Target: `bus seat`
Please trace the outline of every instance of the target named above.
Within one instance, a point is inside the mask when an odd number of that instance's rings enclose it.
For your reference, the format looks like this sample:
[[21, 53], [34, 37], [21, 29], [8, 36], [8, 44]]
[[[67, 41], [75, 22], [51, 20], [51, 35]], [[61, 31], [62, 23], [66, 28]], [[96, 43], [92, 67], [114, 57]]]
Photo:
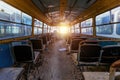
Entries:
[[47, 36], [45, 35], [42, 36], [43, 42], [43, 44], [46, 45], [47, 43]]
[[104, 46], [103, 49], [102, 55], [100, 63], [100, 65], [110, 65], [117, 60], [119, 60], [120, 58], [120, 46], [118, 45], [107, 45], [109, 46]]
[[48, 44], [51, 44], [52, 40], [52, 35], [51, 34], [47, 34], [47, 38]]
[[102, 40], [103, 41], [99, 41], [99, 45], [101, 45], [103, 47], [109, 45], [117, 45], [119, 43], [114, 41], [108, 41], [110, 40], [106, 41]]
[[74, 39], [71, 41], [70, 48], [70, 53], [74, 53], [75, 51], [75, 53], [78, 52], [79, 44], [82, 40], [83, 39]]
[[69, 45], [71, 40], [71, 38], [72, 37], [68, 36], [66, 41], [66, 45]]
[[89, 72], [91, 71], [87, 72], [83, 72], [83, 74], [84, 80], [120, 80], [119, 75], [120, 77], [120, 72], [117, 72], [116, 69], [120, 68], [120, 60], [116, 60], [118, 61], [113, 62], [111, 66], [110, 67], [109, 72]]
[[43, 46], [43, 42], [42, 39], [32, 39], [30, 40], [32, 44], [32, 46], [34, 51], [43, 51], [44, 50]]
[[98, 44], [98, 41], [96, 40], [85, 40], [80, 43], [81, 44]]
[[100, 59], [101, 53], [101, 46], [97, 44], [84, 44], [82, 45], [79, 46], [78, 58], [77, 56], [78, 60], [78, 65], [83, 66], [81, 65], [86, 66], [98, 65]]
[[16, 62], [20, 63], [24, 62], [22, 63], [27, 62], [33, 62], [34, 58], [34, 56], [32, 48], [30, 45], [16, 45], [18, 46], [13, 46], [13, 51], [15, 58]]

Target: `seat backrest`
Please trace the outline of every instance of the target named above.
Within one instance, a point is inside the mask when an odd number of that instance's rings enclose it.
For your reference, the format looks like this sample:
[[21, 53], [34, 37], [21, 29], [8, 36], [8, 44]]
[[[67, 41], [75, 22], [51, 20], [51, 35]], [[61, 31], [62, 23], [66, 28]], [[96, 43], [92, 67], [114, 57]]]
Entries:
[[78, 58], [79, 56], [79, 61], [88, 62], [95, 62], [99, 61], [100, 56], [101, 52], [100, 53], [101, 49], [101, 46], [97, 44], [82, 44], [84, 45], [80, 45], [79, 49], [79, 53], [77, 54], [79, 54]]
[[47, 41], [50, 41], [51, 37], [50, 39], [51, 35], [49, 34], [45, 35], [47, 36]]
[[47, 44], [47, 36], [45, 34], [43, 37], [42, 35], [43, 44]]
[[75, 36], [77, 37], [72, 37], [72, 39], [79, 39], [86, 40], [88, 38], [86, 37], [79, 37]]
[[68, 44], [70, 44], [72, 38], [70, 37], [72, 36], [68, 36], [66, 42]]
[[99, 40], [99, 45], [103, 46], [102, 47], [110, 45], [117, 45], [119, 43], [115, 41], [105, 40]]
[[30, 45], [16, 45], [18, 46], [13, 46], [13, 51], [15, 58], [16, 62], [29, 62], [34, 60], [34, 56], [32, 48]]
[[79, 47], [79, 43], [83, 40], [81, 39], [74, 39], [71, 41], [71, 45], [69, 46], [71, 46], [71, 50], [78, 50]]
[[82, 44], [99, 44], [97, 40], [85, 40], [80, 43]]
[[120, 46], [118, 45], [110, 45], [108, 46], [104, 46], [103, 49], [101, 60], [102, 63], [111, 63], [115, 62], [115, 61], [120, 59]]
[[43, 49], [43, 43], [42, 39], [33, 39], [31, 40], [30, 40], [32, 44], [33, 50], [39, 49], [37, 50], [42, 49]]

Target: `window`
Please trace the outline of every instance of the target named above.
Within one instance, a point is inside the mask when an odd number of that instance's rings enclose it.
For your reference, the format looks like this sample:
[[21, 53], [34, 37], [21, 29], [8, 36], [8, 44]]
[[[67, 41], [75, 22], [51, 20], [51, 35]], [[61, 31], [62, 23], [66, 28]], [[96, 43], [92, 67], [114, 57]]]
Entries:
[[79, 23], [74, 26], [75, 28], [75, 33], [80, 33], [80, 30]]
[[72, 33], [76, 32], [73, 30], [75, 30], [73, 25], [71, 28], [71, 33]]
[[44, 28], [44, 33], [48, 33], [46, 28], [45, 30]]
[[42, 22], [36, 19], [35, 20], [34, 26], [37, 26], [42, 27]]
[[119, 36], [120, 34], [120, 22], [119, 24], [115, 24], [116, 26], [116, 32]]
[[56, 25], [55, 27], [51, 27], [51, 32], [54, 33], [56, 31], [58, 31], [58, 27]]
[[75, 25], [75, 29], [79, 29], [79, 23]]
[[[0, 1], [0, 39], [14, 38], [17, 37], [26, 36], [30, 36], [32, 31], [32, 25], [31, 27], [32, 23], [32, 17], [24, 13], [17, 9], [2, 1]], [[24, 24], [21, 24], [22, 23]]]
[[81, 30], [82, 34], [93, 35], [93, 28], [91, 27], [89, 28], [82, 28]]
[[80, 29], [75, 29], [75, 33], [80, 33]]
[[9, 5], [2, 1], [0, 1], [0, 19], [9, 21], [21, 23], [21, 11]]
[[101, 36], [115, 38], [120, 38], [120, 7], [116, 7], [118, 8], [115, 8], [111, 10], [101, 14], [97, 16], [96, 17], [96, 34], [97, 36]]
[[47, 24], [44, 24], [44, 33], [48, 33]]
[[38, 28], [38, 34], [42, 34], [42, 28]]
[[111, 10], [111, 17], [112, 17], [111, 21], [114, 23], [115, 22], [119, 22], [114, 24], [114, 30], [115, 28], [114, 33], [115, 31], [116, 35], [120, 35], [120, 7], [116, 7], [118, 8], [115, 8]]
[[88, 27], [86, 26], [91, 27], [92, 25], [92, 18], [89, 19], [85, 21], [85, 26]]
[[42, 34], [42, 28], [38, 27], [34, 27], [34, 33], [35, 35]]
[[37, 27], [34, 27], [34, 35], [37, 35], [38, 34], [37, 29]]
[[110, 23], [111, 19], [110, 11], [108, 11], [106, 12], [101, 14], [97, 16], [96, 17], [96, 35], [103, 35], [101, 36], [106, 35], [112, 35], [113, 31], [113, 25], [110, 25], [111, 21]]
[[52, 32], [51, 31], [51, 27], [49, 25], [48, 27], [48, 33]]
[[106, 24], [110, 23], [110, 11], [103, 13], [97, 16], [96, 17], [96, 25], [99, 25]]
[[104, 34], [104, 35], [108, 34], [112, 34], [113, 32], [113, 25], [105, 25], [101, 26], [96, 26], [96, 33], [99, 34]]
[[0, 37], [1, 35], [0, 39], [12, 38], [15, 37], [26, 36], [31, 35], [31, 29], [32, 31], [31, 26], [27, 26], [19, 24], [12, 23], [6, 22], [0, 22], [1, 23], [0, 26]]
[[34, 34], [37, 35], [42, 34], [42, 22], [36, 19], [35, 18], [34, 29]]
[[39, 20], [35, 19], [34, 26], [40, 26]]
[[86, 25], [85, 26], [85, 21], [84, 21], [82, 22], [81, 23], [81, 27], [85, 27]]
[[0, 37], [4, 37], [5, 33], [4, 25], [3, 27], [1, 24], [0, 29]]
[[32, 27], [27, 25], [23, 27], [25, 27], [25, 35], [28, 36], [29, 35], [30, 36], [32, 31]]
[[44, 29], [48, 28], [47, 27], [47, 24], [44, 24]]
[[22, 22], [23, 24], [32, 25], [32, 17], [24, 13], [22, 13]]
[[82, 34], [93, 35], [93, 26], [92, 28], [93, 21], [91, 17], [90, 19], [84, 20], [86, 21], [81, 22], [81, 32]]
[[116, 8], [111, 10], [111, 21], [114, 22], [120, 22], [120, 7], [118, 7]]

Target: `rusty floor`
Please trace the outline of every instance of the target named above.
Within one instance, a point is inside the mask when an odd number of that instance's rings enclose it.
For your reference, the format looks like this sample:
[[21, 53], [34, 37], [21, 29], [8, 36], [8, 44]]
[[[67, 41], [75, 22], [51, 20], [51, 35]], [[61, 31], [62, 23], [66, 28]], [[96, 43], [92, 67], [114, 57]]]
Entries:
[[68, 56], [66, 53], [66, 51], [59, 51], [60, 48], [64, 48], [65, 46], [65, 45], [64, 41], [60, 40], [58, 41], [57, 41], [53, 44], [49, 45], [48, 50], [47, 50], [43, 53], [44, 59], [42, 66], [39, 67], [39, 71], [38, 72], [39, 80], [83, 80], [82, 77], [82, 75], [80, 71], [77, 67], [77, 66], [74, 65], [72, 60], [69, 54]]

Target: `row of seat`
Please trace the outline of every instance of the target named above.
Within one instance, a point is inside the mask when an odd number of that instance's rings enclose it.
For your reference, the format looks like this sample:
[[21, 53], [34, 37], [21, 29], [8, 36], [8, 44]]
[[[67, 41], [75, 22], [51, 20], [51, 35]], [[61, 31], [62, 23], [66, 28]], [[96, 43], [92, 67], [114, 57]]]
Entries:
[[77, 65], [81, 65], [81, 62], [88, 62], [90, 63], [86, 65], [91, 65], [90, 62], [98, 62], [93, 65], [110, 65], [117, 60], [119, 60], [120, 58], [120, 45], [116, 45], [106, 46], [102, 48], [100, 45], [96, 44], [82, 44], [81, 46], [80, 44], [78, 55], [78, 62], [79, 64]]
[[[119, 59], [120, 59], [120, 46], [115, 44], [114, 46], [112, 42], [112, 45], [104, 46], [102, 46], [98, 43], [101, 43], [101, 41], [94, 38], [90, 38], [88, 39], [84, 37], [72, 37], [71, 40], [69, 47], [69, 53], [79, 53], [75, 55], [77, 55], [77, 59], [80, 64], [80, 61], [89, 62], [97, 62], [102, 64], [100, 65], [109, 65], [115, 61]], [[104, 42], [107, 43], [107, 41]], [[111, 43], [111, 42], [112, 41], [108, 42]]]
[[[80, 44], [83, 44], [83, 43], [97, 44], [98, 42], [96, 40], [87, 40], [87, 38], [86, 37], [73, 37], [69, 40], [70, 42], [69, 44], [67, 43], [67, 45], [69, 45], [69, 51], [70, 53], [78, 52], [78, 48], [79, 48], [79, 42]], [[67, 42], [68, 42], [68, 41]]]
[[[25, 79], [28, 79], [28, 74], [29, 74], [32, 67], [36, 67], [34, 68], [39, 69], [37, 68], [38, 66], [37, 67], [38, 63], [40, 65], [41, 64], [40, 60], [41, 56], [40, 58], [41, 54], [41, 52], [40, 51], [35, 49], [36, 50], [33, 49], [32, 42], [29, 40], [26, 40], [22, 41], [16, 41], [11, 43], [13, 43], [12, 46], [12, 52], [14, 56], [14, 60], [15, 64], [13, 64], [17, 67], [23, 67], [25, 71], [24, 72], [25, 76], [26, 74]], [[23, 65], [24, 63], [24, 67]], [[38, 44], [39, 46], [39, 43]]]
[[47, 35], [38, 36], [40, 37], [31, 38], [30, 40], [32, 43], [33, 49], [36, 50], [43, 51], [47, 46], [48, 45], [53, 42], [52, 41], [52, 39], [53, 41], [52, 36], [51, 34], [45, 34]]
[[[109, 65], [110, 67], [109, 73], [107, 72], [96, 72], [98, 71], [94, 72], [90, 71], [88, 72], [84, 71], [86, 72], [83, 72], [84, 79], [87, 80], [94, 80], [92, 79], [98, 80], [96, 79], [105, 80], [119, 80], [120, 78], [120, 72], [117, 72], [117, 69], [120, 68], [120, 59], [119, 61], [120, 57], [120, 46], [118, 45], [113, 45], [109, 46], [105, 46], [103, 49], [103, 51], [101, 55], [104, 55], [100, 57], [99, 55], [98, 58], [96, 61], [99, 60], [98, 64], [96, 65]], [[88, 61], [86, 61], [87, 62], [89, 62], [89, 65], [90, 65], [90, 63], [89, 61], [91, 60], [91, 62], [93, 60], [94, 63], [96, 58], [94, 57], [91, 59], [90, 57], [90, 60]], [[113, 54], [113, 56], [110, 56], [108, 55]], [[80, 61], [79, 64], [81, 65]], [[98, 47], [99, 49], [101, 48], [99, 47]], [[84, 60], [82, 61], [86, 62], [84, 61], [86, 60]], [[97, 53], [96, 51], [95, 53]]]
[[[19, 44], [13, 45], [13, 52], [17, 61], [19, 62], [23, 61], [21, 62], [26, 61], [33, 60], [35, 57], [34, 52], [41, 52], [46, 48], [43, 46], [47, 45], [48, 45], [48, 44], [50, 40], [50, 38], [48, 41], [47, 36], [41, 36], [43, 37], [35, 38], [31, 38], [30, 40], [26, 40], [26, 43], [20, 44], [22, 45]], [[17, 41], [11, 43], [25, 42], [25, 40], [23, 41]]]
[[[14, 41], [10, 43], [9, 43], [8, 47], [4, 46], [6, 47], [1, 46], [4, 49], [1, 51], [3, 52], [7, 52], [5, 51], [2, 51], [4, 50], [6, 50], [6, 48], [10, 48], [9, 49], [8, 53], [9, 52], [10, 53], [5, 54], [7, 53], [4, 53], [5, 56], [10, 56], [10, 59], [7, 59], [6, 62], [8, 62], [14, 62], [9, 65], [8, 63], [7, 64], [7, 66], [5, 62], [0, 66], [2, 71], [3, 69], [5, 72], [6, 74], [3, 75], [7, 75], [8, 73], [6, 71], [7, 69], [9, 73], [9, 70], [14, 70], [17, 71], [18, 70], [21, 75], [22, 72], [24, 76], [25, 75], [26, 80], [28, 79], [28, 75], [31, 69], [38, 69], [38, 68], [41, 64], [41, 54], [45, 49], [51, 42], [52, 38], [52, 35], [49, 34], [43, 35], [39, 37], [36, 37], [25, 40], [18, 41]], [[18, 77], [19, 75], [15, 77], [15, 76], [13, 77], [9, 76], [13, 74], [14, 71], [12, 71], [12, 73], [10, 73], [8, 77], [8, 78], [7, 78], [4, 80], [9, 80], [9, 78], [10, 77], [11, 77], [10, 79], [13, 80], [18, 80]], [[4, 72], [2, 73], [0, 71], [0, 75], [1, 74], [5, 73]], [[13, 65], [14, 67], [14, 68], [12, 67]], [[2, 77], [3, 78], [1, 75], [0, 78]], [[12, 61], [7, 61], [10, 60]], [[1, 56], [3, 56], [2, 54]], [[19, 71], [18, 69], [19, 67]], [[24, 73], [23, 71], [24, 69]], [[5, 76], [3, 77], [5, 78]]]
[[92, 79], [99, 80], [97, 79], [104, 80], [117, 80], [115, 79], [120, 80], [119, 79], [118, 77], [115, 78], [115, 76], [116, 76], [120, 75], [120, 73], [115, 71], [117, 70], [115, 69], [119, 68], [120, 64], [119, 65], [120, 61], [120, 45], [116, 44], [118, 43], [114, 41], [103, 40], [93, 39], [88, 39], [84, 40], [79, 37], [75, 38], [71, 38], [71, 40], [69, 44], [70, 46], [70, 53], [75, 53], [71, 55], [75, 57], [76, 57], [77, 61], [77, 64], [80, 66], [96, 66], [96, 65], [98, 66], [103, 65], [101, 66], [105, 65], [103, 66], [109, 65], [110, 67], [110, 73], [106, 72], [83, 72], [84, 79], [87, 80], [94, 80]]
[[87, 71], [83, 72], [83, 74], [84, 80], [120, 80], [120, 72], [119, 72], [116, 70], [120, 68], [120, 60], [118, 60], [113, 63], [111, 65], [109, 69], [109, 72], [96, 72], [98, 71], [92, 72], [93, 71], [85, 72]]

